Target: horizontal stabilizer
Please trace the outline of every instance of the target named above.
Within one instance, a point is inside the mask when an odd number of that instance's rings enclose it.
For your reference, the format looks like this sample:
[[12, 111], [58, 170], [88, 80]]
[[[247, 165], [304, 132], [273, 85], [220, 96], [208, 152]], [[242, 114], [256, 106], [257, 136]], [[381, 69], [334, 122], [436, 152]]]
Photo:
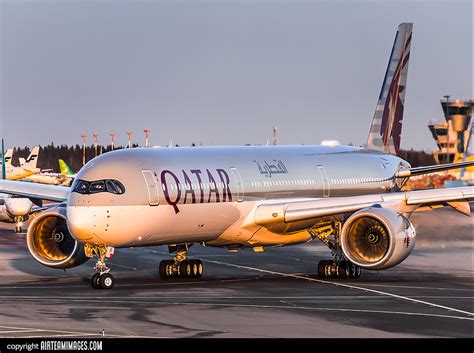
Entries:
[[469, 161], [467, 162], [452, 163], [446, 164], [437, 165], [418, 167], [412, 168], [398, 171], [394, 177], [402, 178], [420, 175], [439, 172], [447, 170], [463, 168], [471, 166], [474, 166], [474, 161]]

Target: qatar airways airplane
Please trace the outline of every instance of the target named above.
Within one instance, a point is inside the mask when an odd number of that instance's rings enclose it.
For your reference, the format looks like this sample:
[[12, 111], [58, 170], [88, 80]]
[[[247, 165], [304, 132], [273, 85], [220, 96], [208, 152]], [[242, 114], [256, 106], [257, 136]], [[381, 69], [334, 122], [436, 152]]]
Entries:
[[202, 261], [187, 259], [188, 248], [193, 244], [238, 249], [246, 246], [261, 252], [264, 247], [283, 246], [304, 243], [317, 238], [327, 245], [333, 256], [333, 260], [321, 261], [318, 266], [318, 274], [323, 277], [344, 278], [358, 278], [362, 269], [377, 270], [389, 268], [401, 263], [414, 249], [416, 232], [409, 218], [413, 212], [448, 205], [470, 217], [469, 201], [474, 199], [473, 188], [466, 187], [401, 192], [402, 185], [412, 176], [470, 165], [474, 162], [413, 168], [405, 161], [395, 156], [399, 148], [412, 29], [412, 23], [402, 23], [398, 29], [365, 148], [345, 146], [254, 146], [232, 147], [144, 148], [120, 150], [104, 154], [91, 160], [79, 171], [71, 188], [0, 180], [0, 191], [25, 196], [62, 202], [58, 207], [40, 213], [29, 225], [27, 243], [32, 256], [43, 265], [61, 269], [80, 265], [90, 258], [98, 257], [91, 283], [94, 288], [112, 288], [115, 280], [105, 262], [117, 248], [168, 245], [171, 252], [176, 252], [174, 259], [160, 262], [161, 278], [180, 277], [194, 278], [203, 275]]

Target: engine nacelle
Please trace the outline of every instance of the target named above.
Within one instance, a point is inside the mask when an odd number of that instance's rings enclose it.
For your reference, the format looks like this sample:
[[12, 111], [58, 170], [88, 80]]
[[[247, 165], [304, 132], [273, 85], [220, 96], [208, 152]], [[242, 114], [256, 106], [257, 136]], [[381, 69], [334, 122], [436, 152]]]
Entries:
[[353, 263], [365, 269], [376, 270], [389, 268], [399, 264], [410, 254], [415, 245], [416, 233], [412, 223], [404, 216], [390, 209], [379, 207], [370, 207], [359, 211], [353, 214], [345, 223], [342, 229], [341, 236], [341, 244], [344, 255]]
[[26, 198], [12, 197], [10, 197], [5, 200], [4, 206], [5, 206], [7, 211], [12, 218], [13, 218], [17, 216], [24, 216], [22, 217], [28, 216], [32, 208], [33, 204], [30, 199]]
[[78, 266], [87, 261], [89, 259], [85, 255], [83, 244], [76, 241], [72, 236], [68, 229], [66, 217], [66, 208], [62, 207], [56, 207], [40, 213], [31, 223], [28, 228], [27, 235], [27, 245], [31, 254], [37, 261], [45, 266], [58, 269], [64, 269]]

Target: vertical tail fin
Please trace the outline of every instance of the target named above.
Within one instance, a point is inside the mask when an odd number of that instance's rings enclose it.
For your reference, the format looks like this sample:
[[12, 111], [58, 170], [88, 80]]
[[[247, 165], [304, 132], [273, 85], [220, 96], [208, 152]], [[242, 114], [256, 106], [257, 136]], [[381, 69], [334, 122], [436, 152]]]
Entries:
[[36, 169], [37, 167], [37, 162], [39, 154], [39, 150], [40, 148], [39, 146], [35, 146], [23, 165], [21, 166], [27, 169]]
[[60, 159], [58, 161], [60, 169], [60, 174], [63, 175], [72, 175], [74, 174], [70, 168], [66, 163], [64, 160]]
[[11, 167], [12, 165], [12, 163], [13, 149], [11, 148], [7, 150], [4, 155], [5, 165], [7, 167]]
[[382, 87], [376, 107], [372, 123], [367, 142], [367, 148], [381, 151], [398, 155], [400, 144], [406, 87], [413, 23], [401, 23], [398, 28], [385, 75]]

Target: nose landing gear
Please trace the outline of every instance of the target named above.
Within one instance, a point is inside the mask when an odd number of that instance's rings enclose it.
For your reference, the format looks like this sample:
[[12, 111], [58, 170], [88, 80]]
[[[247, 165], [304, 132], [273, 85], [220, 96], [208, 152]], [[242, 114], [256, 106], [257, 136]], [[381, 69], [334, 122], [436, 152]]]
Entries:
[[22, 227], [24, 219], [22, 216], [16, 216], [15, 218], [14, 216], [15, 226], [15, 233], [21, 233], [22, 231]]
[[110, 268], [107, 267], [106, 262], [106, 258], [110, 258], [113, 253], [113, 248], [105, 245], [89, 244], [85, 244], [84, 249], [87, 257], [92, 257], [97, 256], [98, 258], [97, 262], [94, 268], [95, 271], [98, 271], [91, 277], [91, 284], [94, 289], [109, 289], [113, 288], [114, 284], [114, 278], [110, 272]]
[[186, 257], [187, 247], [183, 247], [178, 249], [175, 256], [173, 260], [164, 260], [160, 262], [159, 269], [159, 274], [161, 279], [166, 279], [179, 277], [182, 278], [198, 278], [202, 276], [203, 272], [203, 265], [201, 260], [188, 260]]

